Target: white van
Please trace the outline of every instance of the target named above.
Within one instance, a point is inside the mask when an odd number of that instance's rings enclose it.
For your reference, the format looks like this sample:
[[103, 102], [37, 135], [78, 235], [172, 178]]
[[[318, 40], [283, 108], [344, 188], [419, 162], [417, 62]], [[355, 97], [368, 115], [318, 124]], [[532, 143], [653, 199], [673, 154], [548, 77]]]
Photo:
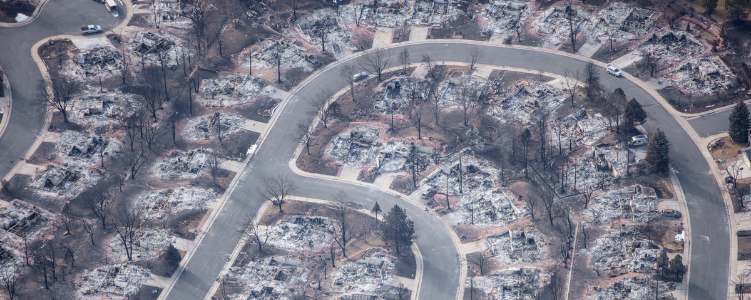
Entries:
[[111, 13], [114, 17], [118, 17], [119, 15], [117, 8], [117, 4], [116, 4], [115, 0], [106, 0], [105, 2], [105, 6]]
[[649, 142], [647, 136], [645, 135], [636, 135], [638, 136], [633, 136], [629, 142], [629, 145], [633, 147], [637, 147], [640, 146], [645, 145]]

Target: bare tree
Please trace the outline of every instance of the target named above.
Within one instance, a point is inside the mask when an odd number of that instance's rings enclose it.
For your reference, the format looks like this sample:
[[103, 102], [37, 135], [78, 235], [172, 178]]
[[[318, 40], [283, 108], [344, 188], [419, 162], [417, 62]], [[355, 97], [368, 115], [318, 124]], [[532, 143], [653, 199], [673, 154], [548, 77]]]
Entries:
[[286, 202], [289, 195], [295, 191], [296, 187], [293, 181], [285, 175], [279, 174], [273, 177], [265, 177], [259, 192], [262, 197], [271, 201], [275, 205], [279, 207], [280, 213], [283, 213], [282, 206]]
[[582, 193], [583, 195], [583, 197], [585, 205], [585, 209], [589, 208], [588, 207], [589, 202], [591, 201], [592, 195], [594, 191], [594, 188], [590, 187], [589, 187]]
[[[570, 39], [572, 46], [573, 52], [576, 52], [576, 40], [578, 32], [577, 28], [575, 26], [574, 22], [577, 16], [577, 12], [573, 9], [572, 9], [571, 5], [567, 5], [566, 9], [565, 10], [565, 16], [568, 21], [570, 35]], [[578, 26], [578, 24], [575, 25]]]
[[[283, 47], [278, 40], [276, 44], [273, 55], [273, 58], [276, 63], [277, 67], [277, 82], [279, 83], [283, 82], [281, 80], [281, 67], [283, 48]], [[298, 0], [291, 0], [294, 1], [300, 1]]]
[[342, 251], [343, 256], [347, 258], [347, 252], [346, 254], [347, 247], [353, 240], [361, 236], [363, 232], [363, 222], [358, 221], [355, 214], [346, 206], [349, 201], [347, 194], [343, 192], [340, 192], [335, 195], [334, 219], [338, 222], [335, 226], [334, 240]]
[[292, 11], [292, 17], [291, 21], [294, 22], [297, 20], [297, 10], [300, 8], [301, 0], [287, 0], [286, 2], [290, 7]]
[[564, 278], [558, 274], [560, 272], [554, 272], [550, 279], [549, 287], [551, 294], [551, 300], [560, 300], [564, 299], [565, 295], [565, 285]]
[[101, 191], [103, 192], [90, 193], [86, 196], [86, 200], [89, 208], [96, 217], [102, 223], [102, 228], [106, 230], [112, 207], [112, 202], [111, 195], [105, 191]]
[[585, 64], [584, 72], [583, 70], [583, 75], [586, 85], [586, 91], [588, 98], [598, 94], [601, 89], [599, 72], [598, 67], [592, 62], [590, 61]]
[[649, 70], [650, 74], [650, 76], [654, 77], [654, 72], [656, 71], [659, 58], [653, 52], [649, 51], [644, 51], [643, 54], [645, 67]]
[[418, 134], [418, 139], [421, 139], [421, 130], [423, 125], [422, 122], [424, 112], [424, 108], [421, 106], [417, 106], [412, 112], [410, 116], [412, 118], [410, 118], [416, 129]]
[[558, 216], [560, 212], [560, 209], [556, 203], [553, 195], [550, 194], [553, 192], [545, 192], [542, 198], [543, 205], [547, 214], [549, 220], [550, 226], [554, 227], [555, 226], [553, 222]]
[[270, 232], [267, 230], [261, 230], [260, 225], [254, 223], [254, 217], [248, 213], [246, 216], [246, 221], [247, 225], [245, 230], [243, 233], [248, 236], [251, 242], [257, 245], [259, 253], [263, 253], [263, 248], [267, 242], [270, 236]]
[[472, 253], [467, 255], [467, 261], [472, 264], [476, 266], [479, 270], [481, 276], [484, 276], [484, 273], [488, 263], [489, 263], [489, 259], [488, 258], [484, 252], [475, 252], [477, 253]]
[[473, 47], [470, 47], [466, 55], [465, 60], [469, 65], [470, 70], [474, 69], [474, 67], [478, 61], [484, 57], [484, 51], [480, 50], [480, 48], [476, 46], [471, 46]]
[[191, 1], [184, 1], [180, 2], [183, 8], [183, 14], [192, 24], [192, 34], [196, 41], [195, 45], [199, 56], [201, 56], [202, 42], [206, 34], [207, 25], [207, 14], [210, 10], [211, 4], [208, 0], [193, 0]]
[[615, 33], [618, 31], [616, 30], [608, 30], [607, 33], [610, 49], [611, 53], [613, 51], [615, 51], [613, 46]]
[[61, 214], [60, 219], [64, 226], [66, 230], [67, 231], [63, 234], [66, 235], [70, 235], [71, 233], [70, 229], [72, 224], [71, 224], [74, 218], [71, 211], [70, 207], [67, 202], [63, 207]]
[[476, 108], [478, 104], [478, 92], [476, 88], [471, 85], [469, 80], [465, 80], [460, 87], [460, 103], [463, 114], [463, 123], [465, 127], [469, 126], [469, 122], [474, 116]]
[[4, 285], [9, 297], [8, 300], [13, 300], [16, 295], [16, 290], [18, 281], [20, 277], [16, 266], [11, 263], [5, 263], [0, 269], [0, 281]]
[[126, 150], [124, 155], [127, 163], [130, 169], [130, 176], [132, 180], [136, 180], [136, 175], [143, 165], [147, 162], [148, 156], [146, 151], [143, 146], [139, 142], [139, 147], [133, 150]]
[[135, 209], [127, 210], [123, 209], [117, 214], [113, 223], [116, 234], [124, 248], [128, 261], [133, 261], [133, 247], [134, 241], [138, 233], [140, 232], [143, 225], [143, 221], [140, 209]]
[[391, 57], [391, 50], [379, 50], [367, 54], [362, 57], [359, 62], [361, 67], [362, 68], [371, 73], [377, 75], [378, 81], [382, 81], [382, 75], [383, 71], [387, 68], [389, 61]]
[[321, 43], [322, 47], [322, 52], [325, 54], [326, 50], [325, 46], [327, 41], [328, 41], [329, 29], [323, 26], [320, 26], [320, 27], [313, 30], [313, 32], [314, 36], [318, 38]]
[[49, 255], [49, 247], [45, 248], [46, 244], [43, 244], [41, 247], [33, 252], [33, 259], [34, 263], [32, 266], [32, 270], [39, 276], [43, 279], [44, 287], [49, 290], [49, 283], [51, 274], [54, 269], [54, 260]]
[[94, 224], [88, 222], [88, 220], [81, 218], [80, 220], [82, 224], [82, 226], [85, 232], [89, 235], [92, 247], [93, 246], [95, 246], [94, 235]]
[[131, 68], [130, 56], [129, 56], [127, 48], [126, 48], [123, 43], [123, 46], [121, 50], [122, 58], [122, 62], [119, 66], [119, 71], [118, 75], [121, 79], [122, 80], [122, 84], [126, 84], [128, 78], [130, 74]]
[[220, 169], [220, 161], [218, 151], [219, 153], [219, 147], [215, 145], [215, 146], [212, 152], [209, 156], [208, 161], [208, 165], [210, 176], [212, 177], [212, 181], [215, 186], [217, 185], [216, 179], [219, 177]]
[[409, 51], [405, 48], [399, 53], [399, 61], [402, 66], [402, 74], [405, 75], [407, 73], [410, 61], [409, 55]]
[[353, 64], [348, 64], [350, 63], [343, 65], [340, 72], [340, 77], [348, 84], [350, 92], [351, 97], [353, 102], [356, 102], [355, 93], [355, 80], [354, 76], [356, 71], [355, 65]]
[[51, 106], [62, 114], [65, 123], [69, 123], [68, 116], [68, 110], [73, 104], [75, 99], [73, 96], [81, 90], [81, 86], [78, 82], [71, 80], [59, 73], [54, 72], [49, 75], [50, 76], [49, 80], [50, 84], [49, 89], [45, 81], [40, 81], [38, 85], [38, 91], [39, 93], [37, 101], [38, 104], [46, 106]]
[[425, 64], [426, 64], [426, 68], [428, 69], [428, 73], [429, 77], [432, 77], [433, 68], [435, 67], [435, 63], [431, 58], [429, 55], [422, 55], [421, 58], [421, 62]]
[[575, 99], [575, 95], [579, 84], [579, 80], [580, 76], [579, 72], [573, 72], [567, 69], [564, 73], [565, 82], [567, 87], [571, 102], [572, 107], [575, 107], [574, 103]]
[[323, 122], [324, 128], [328, 128], [328, 123], [336, 111], [334, 110], [332, 105], [329, 105], [329, 101], [333, 98], [334, 93], [330, 90], [327, 89], [320, 92], [315, 95], [313, 101], [311, 102], [313, 110], [312, 114], [316, 115], [319, 120]]
[[311, 126], [312, 122], [312, 118], [308, 118], [298, 122], [296, 126], [296, 134], [293, 136], [296, 140], [305, 145], [307, 154], [310, 155], [310, 147], [318, 144], [314, 143], [314, 139], [316, 128]]

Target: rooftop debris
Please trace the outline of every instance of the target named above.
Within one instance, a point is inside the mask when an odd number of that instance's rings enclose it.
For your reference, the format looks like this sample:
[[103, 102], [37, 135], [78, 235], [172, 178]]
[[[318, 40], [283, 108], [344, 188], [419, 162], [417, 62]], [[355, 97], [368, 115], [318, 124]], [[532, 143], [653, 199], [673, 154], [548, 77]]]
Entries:
[[632, 227], [620, 226], [620, 229], [613, 229], [613, 233], [597, 240], [590, 254], [590, 266], [611, 277], [615, 277], [629, 273], [648, 273], [654, 270], [656, 262], [660, 252], [660, 249], [649, 242], [644, 235]]
[[151, 191], [143, 194], [136, 200], [135, 206], [142, 208], [146, 216], [151, 218], [162, 219], [166, 214], [175, 213], [188, 210], [199, 209], [209, 200], [214, 200], [217, 196], [216, 191], [209, 189], [205, 189], [193, 187], [178, 187], [180, 188]]
[[524, 124], [528, 124], [537, 120], [544, 114], [549, 114], [559, 107], [562, 103], [566, 101], [566, 96], [561, 89], [555, 87], [547, 84], [534, 81], [524, 80], [516, 82], [505, 91], [496, 89], [487, 101], [493, 103], [492, 107], [489, 109], [488, 114], [503, 122], [518, 122]]
[[288, 287], [293, 286], [307, 282], [308, 270], [301, 264], [303, 263], [300, 259], [289, 257], [281, 257], [277, 256], [263, 259], [259, 261], [251, 261], [247, 266], [237, 267], [233, 267], [229, 275], [224, 281], [225, 284], [243, 287], [241, 294], [231, 295], [231, 299], [275, 299], [288, 292]]
[[518, 230], [507, 229], [490, 235], [486, 238], [485, 243], [491, 255], [505, 265], [514, 265], [526, 263], [536, 263], [543, 259], [546, 252], [545, 239], [538, 231], [531, 227]]
[[545, 286], [549, 280], [550, 274], [536, 267], [530, 267], [512, 268], [496, 271], [491, 275], [473, 277], [467, 280], [466, 286], [470, 286], [469, 280], [472, 280], [471, 285], [481, 290], [491, 297], [490, 299], [533, 299], [537, 294], [539, 289]]
[[329, 8], [325, 8], [317, 10], [310, 15], [299, 19], [296, 23], [296, 29], [300, 30], [304, 39], [315, 47], [319, 51], [323, 51], [321, 40], [321, 35], [325, 36], [326, 52], [332, 54], [334, 57], [339, 58], [350, 54], [354, 51], [358, 50], [356, 46], [352, 45], [353, 33], [344, 26], [339, 20], [335, 11]]
[[574, 30], [581, 32], [587, 27], [590, 21], [591, 11], [590, 7], [585, 8], [579, 5], [558, 5], [550, 8], [541, 14], [533, 23], [533, 28], [538, 33], [546, 36], [544, 43], [544, 47], [550, 48], [554, 46], [558, 46], [569, 39], [569, 22], [567, 17], [569, 13], [573, 16], [573, 24]]
[[378, 140], [384, 129], [367, 126], [355, 127], [348, 131], [344, 131], [334, 138], [325, 151], [326, 154], [345, 164], [356, 166], [362, 166], [368, 164], [373, 163], [377, 155], [381, 144]]
[[114, 139], [100, 136], [91, 136], [92, 132], [84, 132], [68, 130], [58, 136], [55, 140], [56, 157], [51, 159], [62, 163], [69, 168], [90, 168], [98, 165], [101, 161], [102, 157], [119, 151], [122, 145]]
[[485, 29], [494, 31], [490, 41], [504, 41], [507, 37], [516, 35], [516, 29], [522, 26], [523, 22], [531, 12], [531, 2], [503, 1], [493, 1], [487, 9], [482, 9], [480, 13], [483, 20], [486, 24]]
[[208, 150], [204, 149], [195, 149], [197, 150], [184, 151], [176, 150], [167, 155], [164, 160], [159, 162], [154, 165], [154, 172], [159, 178], [175, 180], [178, 179], [193, 179], [201, 177], [204, 173], [207, 161], [212, 153]]
[[30, 185], [37, 193], [48, 196], [57, 198], [61, 200], [60, 196], [65, 199], [72, 198], [77, 196], [86, 189], [94, 185], [102, 176], [99, 169], [94, 170], [81, 167], [71, 167], [64, 164], [49, 164], [37, 173]]
[[[626, 152], [618, 147], [607, 144], [598, 144], [582, 155], [575, 158], [573, 165], [567, 168], [567, 184], [572, 186], [576, 183], [575, 189], [582, 190], [589, 188], [603, 188], [611, 185], [613, 180], [625, 174], [627, 165], [626, 160], [627, 156]], [[628, 154], [632, 159], [634, 155]]]
[[429, 82], [420, 80], [411, 76], [400, 76], [402, 77], [393, 78], [389, 80], [385, 80], [376, 90], [376, 94], [374, 98], [376, 98], [375, 109], [389, 115], [393, 109], [394, 113], [409, 107], [411, 100], [419, 101], [427, 99], [430, 92], [430, 86]]
[[681, 89], [695, 93], [710, 95], [718, 91], [732, 87], [736, 77], [733, 73], [722, 61], [719, 57], [703, 57], [693, 59], [682, 65], [676, 70], [665, 75], [665, 78], [671, 81]]
[[436, 95], [439, 100], [439, 104], [441, 108], [451, 110], [462, 109], [463, 98], [473, 103], [477, 103], [482, 91], [488, 82], [484, 79], [476, 76], [462, 75], [462, 76], [451, 78], [440, 83], [436, 91]]
[[151, 271], [138, 266], [130, 264], [116, 264], [114, 265], [101, 266], [90, 270], [85, 270], [81, 278], [76, 281], [77, 293], [77, 298], [82, 299], [96, 299], [104, 297], [123, 297], [137, 293], [140, 289], [143, 283], [151, 278]]
[[[19, 200], [13, 200], [10, 205], [0, 208], [0, 229], [19, 237], [26, 236], [30, 241], [40, 237], [40, 232], [44, 231], [45, 227], [55, 221], [55, 215], [38, 207]], [[7, 240], [3, 238], [0, 241], [0, 245], [4, 244]]]
[[683, 31], [670, 31], [666, 30], [659, 33], [655, 33], [649, 38], [643, 41], [639, 46], [639, 51], [643, 53], [651, 53], [660, 58], [676, 62], [683, 61], [691, 58], [703, 52], [706, 48], [703, 42], [699, 41], [690, 34]]
[[270, 236], [269, 243], [279, 248], [297, 251], [316, 251], [329, 244], [333, 241], [333, 237], [334, 229], [333, 220], [323, 217], [290, 216], [282, 220], [275, 225], [268, 228]]
[[657, 13], [651, 10], [636, 7], [630, 4], [621, 2], [617, 2], [609, 5], [592, 16], [592, 19], [588, 29], [581, 33], [586, 33], [601, 43], [607, 42], [612, 34], [615, 42], [624, 42], [641, 37], [651, 31], [655, 26], [655, 17]]
[[[605, 287], [595, 286], [587, 290], [587, 300], [599, 300], [622, 299], [636, 300], [639, 299], [648, 299], [655, 295], [655, 284], [650, 278], [642, 276], [629, 276], [621, 279]], [[676, 299], [670, 293], [670, 287], [671, 283], [663, 281], [659, 281], [658, 299]]]
[[209, 140], [213, 137], [219, 135], [226, 137], [238, 132], [242, 131], [246, 119], [239, 115], [231, 113], [224, 113], [216, 112], [213, 114], [208, 114], [196, 117], [186, 119], [183, 131], [183, 136], [188, 139], [193, 140]]
[[270, 84], [264, 80], [259, 78], [238, 73], [219, 77], [213, 79], [205, 79], [202, 84], [200, 95], [201, 101], [206, 107], [228, 107], [236, 105], [240, 105], [250, 103], [258, 98], [259, 93]]
[[[253, 69], [266, 70], [271, 70], [276, 71], [277, 64], [274, 58], [277, 53], [277, 44], [281, 51], [281, 69], [285, 70], [293, 68], [301, 68], [306, 72], [312, 72], [316, 67], [302, 55], [309, 51], [300, 45], [300, 42], [296, 40], [280, 40], [276, 41], [271, 39], [266, 39], [258, 46], [262, 49], [253, 52]], [[241, 61], [237, 63], [242, 66], [247, 66], [247, 56]]]
[[[133, 259], [137, 261], [144, 261], [158, 258], [174, 240], [167, 229], [156, 229], [148, 228], [137, 231], [135, 236], [133, 239], [134, 243], [133, 252]], [[115, 237], [109, 243], [107, 251], [111, 261], [124, 263], [127, 262], [127, 256], [120, 239]]]
[[337, 272], [332, 275], [334, 287], [334, 290], [349, 293], [377, 292], [385, 283], [394, 278], [395, 268], [393, 260], [394, 258], [382, 252], [377, 252], [367, 257], [354, 262], [349, 262], [338, 268]]
[[588, 208], [583, 214], [592, 222], [599, 225], [613, 222], [624, 221], [637, 224], [645, 223], [651, 219], [660, 216], [657, 207], [659, 200], [653, 195], [648, 195], [644, 193], [642, 187], [638, 185], [609, 191], [600, 195], [594, 197]]
[[85, 126], [89, 125], [95, 127], [113, 126], [120, 123], [120, 118], [128, 116], [134, 112], [140, 111], [143, 107], [143, 102], [138, 98], [141, 96], [116, 92], [104, 94], [99, 93], [83, 95], [73, 102], [69, 115], [71, 122]]

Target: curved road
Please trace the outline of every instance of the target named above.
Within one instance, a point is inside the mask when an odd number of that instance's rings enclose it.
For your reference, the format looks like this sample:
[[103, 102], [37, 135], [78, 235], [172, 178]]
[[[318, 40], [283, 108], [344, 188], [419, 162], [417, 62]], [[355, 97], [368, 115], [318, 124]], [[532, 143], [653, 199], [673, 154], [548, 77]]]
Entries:
[[[297, 121], [306, 117], [311, 96], [324, 89], [339, 89], [345, 86], [338, 77], [341, 64], [337, 64], [319, 72], [292, 96], [251, 164], [247, 166], [243, 176], [214, 223], [180, 276], [168, 298], [173, 299], [203, 299], [239, 240], [236, 230], [241, 227], [246, 214], [256, 212], [262, 203], [256, 190], [262, 176], [279, 172], [286, 173], [298, 183], [299, 189], [295, 195], [325, 199], [342, 190], [367, 207], [378, 200], [385, 210], [398, 203], [406, 208], [418, 231], [417, 243], [424, 258], [424, 273], [420, 294], [420, 299], [453, 299], [457, 293], [460, 262], [450, 236], [436, 219], [412, 205], [385, 192], [336, 181], [299, 176], [291, 171], [288, 164], [298, 144], [289, 135]], [[691, 218], [692, 240], [691, 274], [689, 285], [691, 299], [726, 299], [727, 294], [729, 254], [729, 231], [721, 193], [700, 151], [674, 118], [642, 88], [628, 80], [606, 76], [602, 80], [607, 89], [621, 87], [630, 99], [634, 97], [647, 107], [649, 119], [644, 126], [651, 131], [659, 127], [667, 133], [673, 149], [671, 155], [686, 197]], [[97, 23], [108, 29], [114, 28], [120, 20], [110, 16], [102, 6], [89, 0], [52, 0], [45, 6], [37, 20], [25, 26], [0, 29], [0, 63], [8, 74], [13, 95], [13, 108], [9, 125], [0, 140], [0, 174], [6, 174], [13, 166], [12, 162], [23, 156], [40, 132], [44, 117], [44, 109], [30, 104], [41, 76], [28, 51], [36, 41], [58, 34], [76, 34], [83, 23]], [[540, 70], [563, 75], [566, 70], [582, 70], [585, 62], [564, 55], [518, 48], [480, 46], [487, 54], [478, 63]], [[469, 42], [455, 41], [451, 43], [428, 41], [421, 44], [403, 44], [392, 47], [393, 51], [408, 49], [415, 64], [423, 54], [427, 54], [437, 61], [454, 61], [465, 56], [470, 46]]]
[[32, 58], [30, 50], [35, 43], [51, 36], [67, 34], [74, 35], [80, 35], [80, 27], [89, 24], [101, 25], [104, 31], [114, 28], [123, 21], [125, 13], [121, 14], [119, 18], [114, 18], [101, 3], [90, 0], [50, 0], [44, 6], [36, 19], [27, 25], [16, 27], [0, 27], [0, 63], [9, 80], [12, 96], [12, 108], [8, 125], [6, 129], [0, 138], [0, 173], [3, 177], [13, 168], [20, 158], [24, 157], [41, 131], [45, 118], [45, 110], [43, 106], [34, 105], [33, 101], [38, 97], [37, 86], [43, 76]]

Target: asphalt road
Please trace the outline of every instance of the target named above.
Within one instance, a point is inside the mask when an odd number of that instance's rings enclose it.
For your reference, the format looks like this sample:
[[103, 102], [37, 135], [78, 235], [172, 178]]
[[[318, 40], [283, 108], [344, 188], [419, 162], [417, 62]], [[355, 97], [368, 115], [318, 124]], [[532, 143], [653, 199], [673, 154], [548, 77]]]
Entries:
[[103, 30], [109, 30], [121, 23], [125, 15], [123, 8], [119, 18], [114, 18], [106, 9], [103, 4], [90, 0], [50, 0], [42, 9], [39, 16], [32, 23], [18, 27], [0, 27], [0, 63], [9, 80], [12, 96], [12, 109], [8, 125], [0, 140], [0, 175], [5, 176], [26, 153], [40, 133], [44, 124], [45, 110], [43, 106], [35, 105], [34, 100], [38, 98], [37, 85], [42, 79], [42, 75], [38, 67], [32, 59], [30, 50], [36, 42], [51, 36], [66, 34], [75, 35], [80, 35], [80, 27], [90, 24], [102, 25]]
[[695, 117], [691, 117], [687, 118], [689, 123], [701, 137], [707, 137], [709, 136], [727, 132], [729, 125], [729, 121], [728, 119], [734, 105], [731, 105], [719, 111]]
[[[204, 240], [198, 247], [195, 255], [188, 265], [188, 271], [180, 277], [168, 299], [201, 299], [215, 279], [239, 238], [236, 233], [247, 213], [255, 213], [262, 201], [257, 194], [257, 186], [263, 176], [281, 172], [293, 178], [301, 188], [297, 195], [329, 200], [335, 191], [344, 191], [368, 208], [377, 199], [386, 212], [395, 202], [406, 207], [418, 230], [417, 243], [426, 261], [420, 299], [452, 299], [456, 293], [459, 261], [448, 236], [437, 222], [411, 205], [375, 190], [365, 190], [359, 186], [298, 176], [289, 170], [288, 162], [292, 157], [297, 143], [289, 137], [296, 123], [307, 115], [308, 105], [315, 94], [325, 89], [337, 90], [345, 86], [339, 78], [339, 67], [334, 67], [319, 75], [293, 96], [258, 153], [248, 172]], [[687, 200], [692, 223], [692, 251], [689, 288], [690, 299], [727, 299], [729, 252], [729, 230], [720, 191], [701, 153], [684, 130], [663, 107], [642, 88], [625, 79], [608, 76], [603, 72], [602, 81], [607, 89], [622, 88], [629, 98], [635, 98], [647, 108], [648, 120], [643, 126], [651, 132], [658, 127], [666, 133], [671, 143], [671, 156]], [[566, 70], [578, 71], [584, 68], [584, 62], [569, 57], [536, 51], [480, 46], [486, 54], [478, 63], [540, 70], [563, 75]], [[394, 55], [406, 47], [413, 62], [418, 62], [422, 54], [427, 54], [437, 61], [462, 61], [471, 46], [463, 44], [428, 43], [392, 48]]]

